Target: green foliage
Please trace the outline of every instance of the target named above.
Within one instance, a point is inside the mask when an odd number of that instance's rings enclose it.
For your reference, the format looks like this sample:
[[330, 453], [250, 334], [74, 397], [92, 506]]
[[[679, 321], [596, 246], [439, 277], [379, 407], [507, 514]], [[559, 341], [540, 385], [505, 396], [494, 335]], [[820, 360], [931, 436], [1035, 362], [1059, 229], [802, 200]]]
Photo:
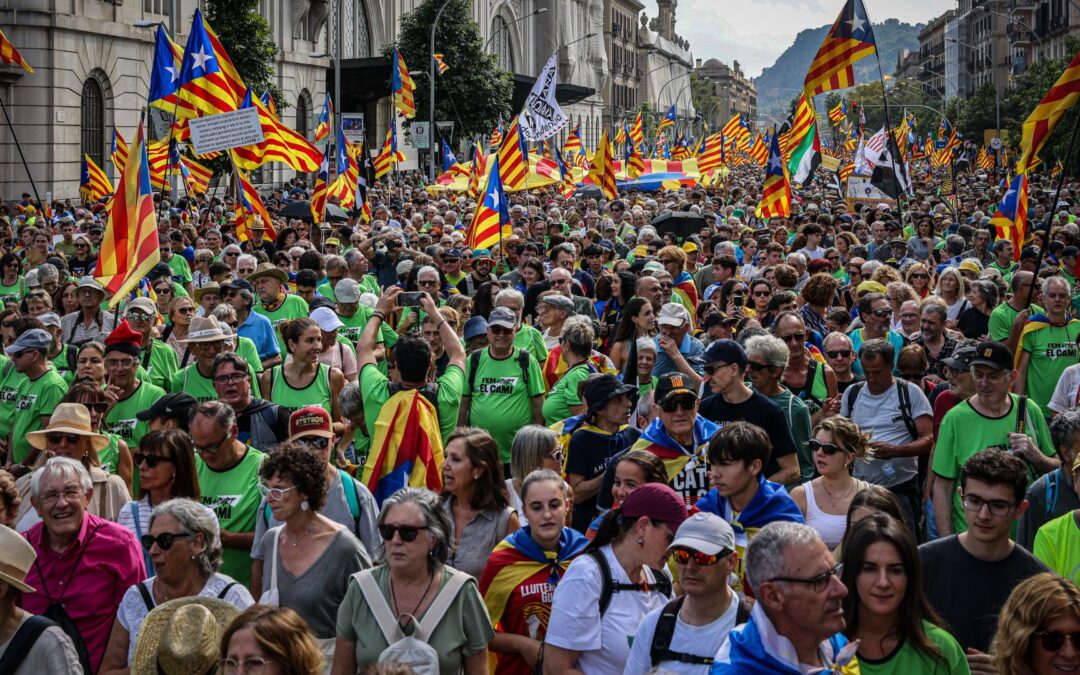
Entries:
[[254, 96], [258, 96], [268, 88], [277, 104], [279, 115], [288, 107], [286, 99], [275, 83], [274, 65], [277, 55], [277, 50], [270, 25], [259, 12], [260, 0], [206, 0], [204, 4], [205, 17], [219, 38], [244, 82], [252, 91]]
[[[997, 115], [997, 95], [993, 82], [986, 82], [975, 90], [970, 98], [965, 99], [960, 109], [960, 115], [955, 121], [959, 131], [965, 138], [982, 143], [985, 130], [995, 130]], [[1007, 129], [1007, 118], [1009, 111], [1006, 106], [1006, 101], [1002, 98], [1001, 105], [1002, 127]]]
[[721, 104], [720, 99], [715, 95], [712, 81], [691, 71], [691, 98], [694, 109], [700, 113], [703, 118], [719, 125], [725, 124], [727, 120], [716, 118]]
[[[1002, 127], [1007, 130], [1010, 146], [1019, 147], [1022, 124], [1065, 70], [1072, 57], [1056, 59], [1043, 59], [1035, 62], [1021, 75], [1013, 79], [1006, 97], [1002, 102]], [[1059, 159], [1065, 159], [1072, 129], [1080, 115], [1080, 111], [1075, 107], [1062, 118], [1039, 155], [1047, 167], [1051, 166]], [[1080, 143], [1078, 143], [1067, 167], [1067, 173], [1074, 175], [1080, 170]], [[1080, 39], [1072, 36], [1066, 36], [1066, 53], [1075, 54], [1080, 51]]]
[[[471, 4], [468, 0], [446, 0], [447, 4], [438, 22], [435, 35], [435, 53], [443, 53], [445, 63], [451, 67], [444, 75], [436, 75], [435, 120], [455, 120], [455, 137], [462, 138], [489, 133], [496, 125], [500, 116], [505, 120], [511, 116], [512, 74], [500, 68], [495, 55], [486, 52], [476, 24], [473, 20]], [[429, 117], [429, 76], [431, 59], [430, 44], [431, 27], [444, 0], [425, 0], [401, 19], [400, 41], [397, 46], [406, 64], [414, 72], [421, 69], [425, 75], [413, 77], [416, 84], [414, 97], [417, 108], [416, 120], [426, 121]], [[389, 58], [392, 54], [392, 46], [383, 51]]]

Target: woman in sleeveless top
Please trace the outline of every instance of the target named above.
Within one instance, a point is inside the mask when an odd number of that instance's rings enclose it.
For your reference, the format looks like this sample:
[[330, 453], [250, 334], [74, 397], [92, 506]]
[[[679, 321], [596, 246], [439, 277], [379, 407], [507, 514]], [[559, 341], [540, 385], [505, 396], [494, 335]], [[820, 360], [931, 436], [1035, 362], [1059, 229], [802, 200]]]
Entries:
[[870, 453], [870, 434], [863, 433], [855, 423], [846, 418], [833, 415], [818, 424], [809, 445], [814, 457], [815, 469], [820, 476], [805, 484], [793, 489], [791, 496], [805, 516], [806, 524], [815, 529], [830, 548], [836, 547], [842, 541], [847, 525], [847, 513], [852, 500], [856, 494], [867, 485], [864, 481], [857, 480], [851, 474], [856, 461], [868, 458]]
[[322, 351], [322, 333], [318, 325], [307, 316], [278, 324], [290, 358], [284, 365], [277, 365], [259, 375], [259, 384], [265, 398], [274, 403], [293, 411], [309, 405], [318, 405], [330, 412], [334, 420], [341, 420], [338, 404], [338, 397], [345, 384], [345, 377], [339, 369], [326, 366], [319, 362], [319, 356]]
[[169, 323], [164, 330], [162, 334], [163, 341], [175, 350], [177, 354], [179, 368], [183, 368], [193, 362], [193, 356], [189, 353], [186, 341], [190, 324], [195, 312], [195, 308], [191, 299], [187, 297], [175, 297], [170, 305], [168, 316]]
[[460, 427], [447, 439], [442, 474], [444, 487], [441, 504], [452, 525], [450, 535], [452, 550], [447, 565], [480, 579], [491, 552], [500, 541], [520, 527], [518, 515], [510, 508], [497, 446], [488, 432], [474, 427]]
[[631, 351], [632, 340], [642, 337], [651, 337], [655, 326], [655, 316], [652, 306], [649, 301], [641, 298], [631, 298], [622, 310], [620, 321], [611, 339], [611, 348], [610, 357], [616, 369], [621, 372]]
[[806, 344], [809, 339], [809, 334], [803, 319], [796, 312], [784, 312], [778, 315], [773, 326], [773, 334], [783, 340], [788, 347], [790, 354], [788, 363], [782, 378], [782, 383], [796, 396], [803, 400], [810, 410], [812, 423], [818, 423], [827, 416], [838, 413], [840, 401], [837, 391], [836, 375], [829, 366], [812, 358]]

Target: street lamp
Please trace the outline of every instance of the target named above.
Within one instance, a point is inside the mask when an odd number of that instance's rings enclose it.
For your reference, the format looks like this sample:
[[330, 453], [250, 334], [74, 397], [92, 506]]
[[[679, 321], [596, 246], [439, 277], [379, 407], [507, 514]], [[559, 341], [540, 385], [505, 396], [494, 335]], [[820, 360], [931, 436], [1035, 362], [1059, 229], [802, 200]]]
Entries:
[[493, 39], [497, 36], [499, 32], [509, 29], [509, 27], [517, 23], [534, 16], [548, 12], [548, 8], [544, 7], [536, 10], [531, 13], [518, 18], [499, 27], [499, 31], [494, 31], [485, 43], [483, 51], [486, 52]]
[[1031, 26], [1022, 20], [1014, 16], [989, 9], [987, 5], [981, 5], [973, 9], [979, 10], [1008, 19], [1010, 23], [1014, 22], [1019, 24], [1028, 30], [1031, 35], [1038, 43], [1040, 47], [1044, 46], [1044, 43]]
[[[991, 38], [990, 43], [991, 78], [993, 79], [995, 91], [995, 113], [996, 117], [995, 124], [995, 137], [999, 137], [1001, 128], [1000, 117], [1000, 89], [996, 75], [994, 62], [993, 41]], [[961, 41], [955, 38], [948, 38], [947, 36], [946, 41], [953, 42], [972, 50], [977, 50], [978, 47], [966, 42]]]
[[436, 15], [431, 27], [430, 36], [429, 71], [429, 129], [428, 133], [430, 160], [430, 179], [433, 184], [437, 176], [436, 155], [434, 147], [435, 135], [435, 74], [435, 34], [437, 26], [443, 12], [452, 0], [444, 0]]

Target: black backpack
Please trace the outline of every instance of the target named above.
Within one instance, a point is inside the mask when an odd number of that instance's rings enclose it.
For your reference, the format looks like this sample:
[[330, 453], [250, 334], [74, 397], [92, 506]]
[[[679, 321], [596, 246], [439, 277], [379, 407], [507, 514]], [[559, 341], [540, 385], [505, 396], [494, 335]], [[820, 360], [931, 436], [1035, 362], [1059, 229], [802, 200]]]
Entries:
[[[679, 612], [686, 596], [683, 595], [667, 604], [662, 611], [656, 624], [650, 650], [651, 663], [654, 668], [664, 661], [675, 661], [683, 663], [698, 665], [712, 665], [714, 658], [673, 651], [670, 648]], [[734, 600], [738, 603], [735, 626], [746, 623], [749, 619], [751, 612], [750, 603], [743, 597], [736, 595]]]
[[52, 621], [42, 616], [35, 615], [28, 618], [16, 632], [11, 639], [0, 660], [0, 673], [14, 673], [24, 661], [44, 631], [58, 625]]
[[612, 576], [611, 568], [601, 549], [589, 549], [585, 554], [592, 558], [599, 567], [601, 575], [601, 592], [599, 600], [599, 612], [602, 617], [610, 605], [614, 593], [627, 591], [653, 593], [661, 594], [665, 598], [669, 597], [672, 591], [672, 583], [669, 577], [660, 570], [651, 569], [656, 582], [653, 585], [615, 582]]
[[[475, 381], [476, 375], [482, 356], [483, 350], [476, 350], [470, 356], [470, 362], [467, 392], [463, 395], [471, 397], [475, 388]], [[525, 349], [519, 349], [517, 359], [523, 375], [523, 381], [528, 391], [529, 375], [529, 359], [530, 353]]]
[[[82, 556], [100, 525], [89, 532], [86, 541], [79, 553], [68, 579], [63, 584], [61, 596], [55, 600], [51, 597], [45, 584], [41, 584], [40, 590], [49, 602], [43, 616], [50, 620], [62, 630], [71, 640], [84, 672], [92, 673], [88, 649], [79, 629], [64, 607], [63, 601], [65, 592], [72, 587], [72, 579], [79, 570]], [[46, 578], [40, 569], [39, 560], [35, 560], [34, 564], [42, 581]]]
[[[910, 392], [908, 388], [909, 382], [900, 378], [895, 378], [899, 403], [900, 413], [899, 417], [903, 422], [912, 439], [915, 440], [919, 438], [912, 411]], [[863, 381], [851, 385], [848, 389], [850, 393], [848, 401], [848, 417], [853, 415], [856, 401], [861, 390], [867, 382]]]

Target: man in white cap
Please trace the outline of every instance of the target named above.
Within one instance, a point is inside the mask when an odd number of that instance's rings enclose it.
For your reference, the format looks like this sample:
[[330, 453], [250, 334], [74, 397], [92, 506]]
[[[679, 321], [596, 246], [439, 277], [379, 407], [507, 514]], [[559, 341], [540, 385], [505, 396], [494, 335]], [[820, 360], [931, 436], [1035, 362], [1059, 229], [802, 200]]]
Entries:
[[730, 629], [748, 620], [751, 608], [729, 587], [728, 578], [735, 570], [738, 560], [733, 529], [726, 521], [713, 513], [696, 513], [682, 522], [668, 550], [675, 564], [684, 594], [663, 607], [646, 615], [639, 625], [623, 675], [643, 675], [656, 669], [682, 673], [696, 672], [707, 673], [715, 655], [726, 640]]
[[32, 545], [12, 529], [0, 526], [0, 664], [4, 673], [12, 675], [37, 675], [41, 673], [75, 673], [81, 671], [78, 656], [70, 639], [54, 622], [19, 608], [18, 603], [23, 593], [36, 593], [35, 589], [24, 582], [33, 565], [37, 555]]
[[343, 324], [333, 310], [328, 307], [318, 307], [312, 311], [310, 317], [321, 329], [323, 350], [318, 357], [320, 363], [341, 370], [347, 382], [354, 382], [357, 378], [356, 346], [348, 339], [340, 336], [339, 331]]
[[702, 371], [700, 365], [691, 365], [691, 362], [701, 357], [706, 349], [700, 340], [690, 335], [691, 319], [689, 311], [681, 305], [670, 302], [661, 307], [657, 321], [660, 333], [657, 338], [658, 352], [653, 371], [654, 376], [677, 371], [689, 376], [699, 382]]
[[101, 306], [106, 294], [102, 286], [89, 275], [80, 279], [76, 292], [76, 297], [80, 306], [79, 310], [63, 316], [61, 320], [63, 341], [67, 344], [78, 347], [92, 340], [100, 340], [115, 328], [115, 320], [112, 313], [104, 311]]

